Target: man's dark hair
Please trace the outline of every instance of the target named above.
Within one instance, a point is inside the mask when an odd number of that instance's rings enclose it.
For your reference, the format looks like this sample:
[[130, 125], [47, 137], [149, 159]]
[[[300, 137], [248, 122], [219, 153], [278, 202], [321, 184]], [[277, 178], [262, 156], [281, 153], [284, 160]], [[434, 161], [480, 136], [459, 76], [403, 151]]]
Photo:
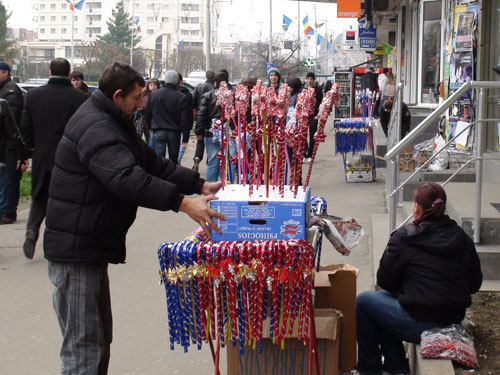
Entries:
[[223, 72], [226, 76], [226, 82], [228, 81], [229, 77], [229, 72], [225, 69], [221, 69], [220, 72]]
[[134, 88], [137, 83], [141, 88], [145, 86], [144, 78], [133, 68], [128, 65], [116, 62], [107, 66], [101, 76], [98, 83], [99, 88], [108, 98], [112, 99], [114, 93], [118, 90], [123, 90], [123, 96], [127, 96]]
[[207, 71], [206, 74], [206, 79], [209, 80], [213, 81], [215, 77], [215, 71]]
[[71, 72], [70, 78], [73, 79], [81, 79], [82, 81], [84, 80], [84, 76], [83, 72], [77, 70], [73, 70], [75, 71]]
[[179, 77], [179, 82], [183, 81], [183, 77], [181, 73], [177, 73]]
[[214, 80], [217, 86], [219, 86], [222, 81], [223, 83], [223, 81], [227, 83], [228, 78], [226, 73], [222, 71], [219, 71], [215, 76], [215, 80]]
[[64, 76], [66, 77], [70, 75], [71, 68], [70, 64], [66, 59], [62, 58], [54, 58], [50, 63], [50, 69], [51, 75], [58, 76]]
[[383, 74], [387, 74], [389, 72], [388, 68], [383, 68]]
[[290, 77], [292, 78], [288, 78], [286, 82], [288, 85], [292, 90], [292, 94], [299, 93], [302, 87], [302, 81], [297, 77]]
[[310, 71], [311, 72], [309, 72], [306, 74], [306, 78], [312, 77], [315, 81], [316, 76], [315, 78], [315, 73]]

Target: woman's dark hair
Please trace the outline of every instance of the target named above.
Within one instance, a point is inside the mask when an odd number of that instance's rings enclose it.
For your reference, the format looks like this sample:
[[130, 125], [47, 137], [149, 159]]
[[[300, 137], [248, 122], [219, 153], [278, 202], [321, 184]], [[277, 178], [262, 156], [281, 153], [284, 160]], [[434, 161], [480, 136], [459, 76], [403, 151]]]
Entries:
[[83, 72], [76, 70], [75, 70], [71, 72], [70, 77], [72, 79], [81, 79], [82, 81], [84, 80], [84, 76]]
[[413, 192], [413, 198], [414, 202], [420, 205], [423, 211], [422, 216], [414, 221], [414, 224], [418, 225], [420, 223], [426, 221], [437, 221], [443, 218], [446, 206], [447, 197], [443, 188], [438, 184], [430, 182], [417, 187]]
[[114, 93], [118, 90], [123, 90], [123, 97], [127, 96], [134, 88], [137, 83], [141, 88], [145, 86], [144, 78], [133, 68], [128, 65], [116, 62], [106, 67], [99, 80], [98, 85], [99, 89], [110, 99], [112, 99]]
[[161, 85], [160, 81], [156, 78], [151, 78], [147, 83], [145, 87], [146, 87], [146, 89], [143, 94], [143, 96], [145, 96], [151, 93], [151, 91], [149, 88], [149, 84], [151, 83], [155, 84], [155, 85], [158, 90], [161, 86]]
[[242, 85], [246, 86], [250, 90], [256, 85], [257, 81], [257, 77], [248, 77], [244, 79], [243, 79], [241, 83]]
[[327, 80], [324, 87], [324, 92], [326, 93], [331, 90], [333, 84], [332, 81], [328, 80]]
[[292, 91], [291, 93], [292, 95], [297, 93], [301, 91], [302, 87], [302, 81], [297, 77], [290, 77], [292, 78], [288, 78], [286, 82], [291, 89]]

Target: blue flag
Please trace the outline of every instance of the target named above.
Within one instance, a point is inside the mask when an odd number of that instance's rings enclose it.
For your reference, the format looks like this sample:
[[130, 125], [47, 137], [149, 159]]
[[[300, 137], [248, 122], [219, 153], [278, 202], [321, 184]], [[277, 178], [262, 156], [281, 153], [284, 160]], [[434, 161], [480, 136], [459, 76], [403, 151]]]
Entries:
[[74, 4], [74, 7], [78, 10], [82, 10], [82, 8], [84, 4], [85, 0], [80, 0], [78, 3]]
[[285, 15], [283, 15], [283, 25], [285, 25], [285, 31], [287, 31], [289, 27], [292, 22], [292, 20]]
[[184, 50], [184, 42], [182, 39], [179, 43], [181, 51], [182, 50]]
[[318, 32], [317, 37], [317, 45], [320, 45], [323, 38]]

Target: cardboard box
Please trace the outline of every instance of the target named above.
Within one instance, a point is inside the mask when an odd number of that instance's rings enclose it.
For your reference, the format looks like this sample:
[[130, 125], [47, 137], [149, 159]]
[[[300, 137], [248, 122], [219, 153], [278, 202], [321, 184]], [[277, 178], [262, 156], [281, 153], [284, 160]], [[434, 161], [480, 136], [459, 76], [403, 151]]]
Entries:
[[407, 172], [411, 172], [415, 170], [415, 161], [413, 157], [413, 150], [414, 152], [413, 146], [406, 146], [400, 153], [400, 171]]
[[373, 172], [372, 167], [350, 167], [346, 168], [345, 173], [346, 182], [350, 183], [367, 182], [371, 182], [374, 180], [373, 177]]
[[355, 367], [357, 355], [356, 341], [355, 302], [357, 293], [356, 288], [357, 276], [360, 271], [356, 268], [346, 264], [333, 264], [320, 267], [320, 272], [315, 273], [315, 288], [314, 309], [321, 309], [326, 308], [340, 310], [343, 315], [343, 323], [340, 338], [340, 367], [342, 371], [347, 371], [351, 370]]
[[[415, 168], [418, 168], [424, 164], [432, 155], [432, 151], [415, 151], [413, 157], [415, 161]], [[423, 170], [427, 170], [430, 164], [423, 168]]]
[[[355, 307], [357, 277], [359, 270], [349, 265], [332, 265], [320, 266], [320, 271], [315, 274], [314, 295], [315, 320], [318, 343], [319, 358], [321, 374], [334, 375], [351, 370], [356, 366], [356, 344]], [[264, 340], [263, 347], [263, 353], [259, 354], [250, 348], [245, 348], [245, 353], [240, 356], [238, 347], [228, 346], [228, 374], [233, 375], [274, 374], [291, 374], [296, 375], [308, 373], [308, 348], [296, 339], [297, 333], [295, 328], [293, 338], [287, 339], [284, 351], [278, 344], [273, 344], [270, 339]], [[264, 337], [269, 337], [269, 319], [265, 324], [263, 330]]]
[[[240, 355], [238, 345], [234, 348], [232, 344], [228, 344], [227, 363], [227, 373], [233, 375], [275, 374], [300, 375], [307, 375], [309, 363], [309, 347], [296, 339], [298, 329], [296, 324], [291, 338], [285, 339], [285, 348], [281, 349], [280, 344], [274, 344], [269, 337], [269, 318], [263, 328], [263, 338], [262, 353], [245, 346], [244, 355]], [[318, 351], [321, 375], [339, 375], [339, 334], [341, 330], [342, 314], [334, 309], [315, 309], [315, 319]]]
[[309, 224], [310, 186], [305, 190], [300, 186], [296, 198], [289, 187], [285, 186], [284, 199], [280, 195], [278, 189], [269, 188], [269, 197], [266, 197], [266, 186], [261, 186], [255, 190], [250, 198], [249, 193], [249, 185], [244, 185], [231, 184], [220, 190], [216, 195], [220, 199], [210, 201], [211, 208], [222, 213], [227, 217], [227, 221], [217, 220], [217, 224], [223, 233], [219, 234], [212, 230], [212, 241], [254, 240], [273, 240], [306, 239]]

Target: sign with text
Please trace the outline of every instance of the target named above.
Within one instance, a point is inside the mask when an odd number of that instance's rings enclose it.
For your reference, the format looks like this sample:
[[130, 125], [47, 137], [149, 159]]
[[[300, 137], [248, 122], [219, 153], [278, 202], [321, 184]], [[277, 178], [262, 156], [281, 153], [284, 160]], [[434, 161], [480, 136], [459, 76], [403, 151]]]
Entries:
[[360, 21], [359, 34], [359, 40], [360, 48], [361, 50], [374, 51], [376, 48], [376, 27], [372, 24], [370, 24], [368, 28], [364, 27], [364, 21], [362, 24]]
[[343, 44], [347, 46], [353, 46], [358, 44], [358, 31], [356, 30], [345, 30], [343, 34]]
[[337, 18], [361, 18], [361, 0], [337, 0]]

